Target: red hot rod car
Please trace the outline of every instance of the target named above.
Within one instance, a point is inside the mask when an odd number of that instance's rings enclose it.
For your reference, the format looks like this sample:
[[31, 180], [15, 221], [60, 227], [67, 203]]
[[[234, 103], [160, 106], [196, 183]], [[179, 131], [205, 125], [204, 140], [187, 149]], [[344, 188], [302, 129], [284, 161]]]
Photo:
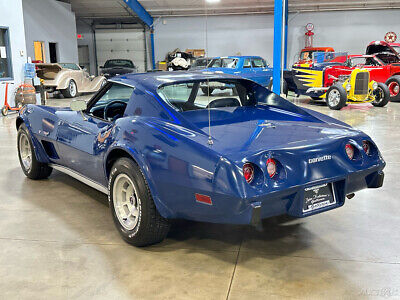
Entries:
[[380, 64], [374, 72], [375, 74], [374, 76], [371, 72], [371, 77], [376, 76], [378, 82], [386, 82], [390, 92], [391, 97], [391, 101], [400, 102], [400, 43], [388, 43], [384, 41], [375, 41], [370, 43], [367, 47], [366, 52], [367, 55], [372, 55], [379, 60]]

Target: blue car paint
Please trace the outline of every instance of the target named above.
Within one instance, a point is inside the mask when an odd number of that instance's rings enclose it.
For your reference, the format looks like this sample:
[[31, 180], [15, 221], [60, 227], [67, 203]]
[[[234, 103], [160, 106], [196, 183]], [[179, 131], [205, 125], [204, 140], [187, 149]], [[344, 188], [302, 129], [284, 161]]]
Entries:
[[[206, 71], [217, 72], [221, 72], [227, 74], [235, 75], [239, 76], [243, 78], [249, 79], [254, 81], [265, 87], [267, 87], [273, 74], [273, 69], [269, 66], [262, 68], [263, 67], [257, 68], [253, 67], [249, 68], [244, 68], [244, 63], [246, 59], [262, 59], [265, 61], [262, 57], [256, 56], [230, 56], [222, 58], [237, 59], [238, 61], [235, 68], [212, 67], [205, 69]], [[221, 59], [222, 57], [218, 58], [213, 59]]]
[[[261, 206], [261, 218], [284, 214], [303, 217], [339, 207], [344, 204], [345, 195], [370, 187], [380, 187], [376, 182], [385, 165], [378, 149], [369, 136], [337, 120], [311, 110], [300, 108], [253, 82], [230, 75], [195, 72], [160, 73], [122, 75], [112, 80], [135, 87], [123, 117], [112, 123], [88, 116], [86, 122], [80, 114], [69, 109], [29, 105], [20, 112], [17, 122], [23, 121], [31, 134], [37, 159], [42, 162], [67, 166], [105, 187], [108, 183], [107, 158], [113, 151], [122, 150], [131, 156], [140, 167], [147, 181], [157, 208], [164, 218], [184, 218], [194, 220], [221, 223], [250, 224], [256, 206]], [[236, 80], [253, 87], [259, 103], [253, 107], [221, 108], [210, 110], [213, 145], [208, 145], [208, 110], [179, 112], [158, 96], [157, 89], [164, 84], [206, 80], [221, 79]], [[334, 182], [337, 204], [309, 213], [302, 213], [301, 207], [305, 187], [328, 182]], [[255, 179], [251, 185], [244, 180], [242, 167], [245, 162], [251, 162], [257, 166]], [[266, 174], [266, 160], [272, 157], [278, 161], [278, 175], [272, 179]], [[356, 159], [352, 162], [346, 157], [345, 144], [351, 142], [355, 147]], [[206, 205], [195, 201], [195, 193], [211, 196], [212, 205]], [[50, 157], [43, 147], [43, 141], [52, 143], [59, 157]], [[362, 145], [363, 140], [370, 141], [373, 147], [373, 154], [369, 157], [363, 152]], [[331, 155], [332, 159], [314, 164], [308, 164], [310, 159], [327, 154]]]

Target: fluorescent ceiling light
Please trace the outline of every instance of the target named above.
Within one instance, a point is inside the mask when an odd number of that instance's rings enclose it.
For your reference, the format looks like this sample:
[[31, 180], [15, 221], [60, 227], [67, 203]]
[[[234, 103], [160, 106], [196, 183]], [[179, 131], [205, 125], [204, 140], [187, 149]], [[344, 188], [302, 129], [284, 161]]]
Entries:
[[207, 3], [216, 3], [220, 2], [220, 0], [206, 0]]

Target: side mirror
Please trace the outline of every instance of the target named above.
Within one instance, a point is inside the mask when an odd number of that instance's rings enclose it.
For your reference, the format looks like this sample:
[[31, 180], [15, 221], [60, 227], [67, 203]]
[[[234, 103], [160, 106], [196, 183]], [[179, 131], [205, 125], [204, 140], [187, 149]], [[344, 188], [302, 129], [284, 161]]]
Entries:
[[103, 69], [105, 67], [103, 66], [99, 66], [100, 69]]
[[72, 102], [71, 100], [70, 109], [73, 111], [81, 112], [80, 113], [84, 121], [87, 121], [87, 119], [83, 113], [83, 111], [87, 109], [87, 105], [85, 101], [83, 100], [73, 100]]

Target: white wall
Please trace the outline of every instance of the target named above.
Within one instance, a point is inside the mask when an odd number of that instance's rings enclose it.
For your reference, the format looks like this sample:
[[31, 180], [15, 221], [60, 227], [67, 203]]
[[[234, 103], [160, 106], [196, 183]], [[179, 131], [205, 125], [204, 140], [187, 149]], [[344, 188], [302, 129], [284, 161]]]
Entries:
[[96, 56], [95, 54], [94, 39], [93, 33], [91, 27], [87, 24], [80, 21], [77, 21], [77, 33], [82, 35], [83, 37], [77, 41], [78, 45], [87, 46], [89, 50], [90, 74], [97, 75], [96, 70], [96, 64], [95, 60]]
[[[387, 31], [395, 31], [400, 36], [399, 9], [385, 10], [342, 11], [332, 12], [289, 14], [288, 57], [289, 65], [293, 62], [294, 57], [304, 46], [304, 26], [311, 21], [315, 26], [314, 46], [332, 46], [338, 51], [349, 51], [349, 53], [363, 53], [368, 43], [374, 40], [382, 39]], [[262, 56], [272, 63], [273, 55], [273, 15], [239, 15], [235, 16], [208, 16], [208, 56], [219, 56], [234, 55], [240, 53], [244, 55], [258, 55]], [[188, 48], [205, 48], [205, 17], [175, 17], [171, 18], [163, 18], [157, 23], [155, 32], [156, 60], [163, 60], [167, 52], [177, 48], [184, 50]]]
[[40, 41], [45, 42], [45, 56], [48, 63], [50, 59], [49, 50], [49, 42], [54, 42], [58, 43], [58, 60], [61, 62], [67, 62], [78, 63], [78, 57], [75, 14], [71, 10], [71, 5], [53, 0], [22, 0], [23, 8], [27, 51], [28, 55], [34, 59], [34, 50], [33, 41]]
[[[9, 86], [8, 100], [11, 105], [15, 104], [12, 96], [14, 91], [15, 85], [17, 86], [23, 82], [24, 76], [24, 66], [27, 60], [26, 51], [24, 25], [22, 14], [22, 5], [21, 0], [15, 0], [11, 1], [0, 1], [0, 26], [9, 27], [9, 35], [12, 61], [13, 79], [14, 85]], [[2, 108], [4, 101], [4, 85], [0, 83], [0, 105]], [[21, 57], [20, 51], [24, 51]]]

